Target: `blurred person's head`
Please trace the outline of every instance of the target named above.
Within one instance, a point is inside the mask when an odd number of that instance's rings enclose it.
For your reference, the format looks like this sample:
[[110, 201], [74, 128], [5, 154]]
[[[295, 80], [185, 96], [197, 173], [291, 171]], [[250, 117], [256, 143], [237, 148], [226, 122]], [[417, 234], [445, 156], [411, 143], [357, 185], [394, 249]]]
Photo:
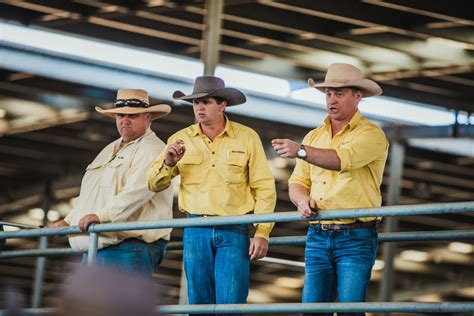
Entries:
[[25, 297], [21, 293], [15, 289], [11, 288], [6, 288], [3, 294], [4, 298], [3, 299], [5, 303], [5, 309], [2, 315], [7, 316], [23, 316], [27, 315], [21, 309], [26, 307]]
[[82, 267], [75, 272], [72, 276], [65, 281], [61, 289], [61, 305], [59, 309], [59, 315], [76, 316], [82, 315], [95, 316], [122, 316], [141, 315], [145, 316], [157, 315], [156, 307], [158, 292], [158, 288], [151, 280], [133, 276], [113, 271], [97, 266], [91, 266], [89, 267]]

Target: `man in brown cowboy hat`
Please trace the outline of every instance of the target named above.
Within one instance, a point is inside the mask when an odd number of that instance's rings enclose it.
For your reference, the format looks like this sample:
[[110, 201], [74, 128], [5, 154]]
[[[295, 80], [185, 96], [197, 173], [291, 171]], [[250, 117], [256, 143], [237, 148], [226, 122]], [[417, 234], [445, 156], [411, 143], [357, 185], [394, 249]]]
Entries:
[[[243, 93], [236, 89], [226, 87], [222, 79], [211, 76], [203, 76], [196, 79], [193, 92], [190, 96], [178, 91], [173, 94], [174, 98], [192, 103], [197, 123], [177, 132], [169, 138], [167, 148], [153, 163], [148, 174], [148, 184], [150, 189], [157, 192], [167, 188], [172, 178], [180, 174], [179, 209], [191, 218], [196, 217], [240, 215], [252, 212], [260, 214], [273, 212], [276, 200], [274, 179], [268, 166], [264, 150], [259, 137], [255, 131], [243, 125], [230, 121], [225, 114], [225, 107], [244, 103], [246, 99]], [[248, 295], [249, 279], [249, 260], [262, 258], [267, 254], [269, 236], [273, 223], [256, 224], [255, 237], [249, 242], [248, 225], [237, 225], [184, 228], [184, 266], [188, 283], [188, 298], [190, 304], [210, 304], [245, 303]]]
[[[383, 131], [380, 127], [364, 118], [358, 110], [358, 105], [362, 98], [379, 95], [382, 91], [378, 84], [368, 79], [364, 79], [361, 71], [352, 65], [339, 63], [330, 65], [323, 83], [316, 84], [309, 78], [308, 84], [326, 94], [326, 99], [328, 115], [323, 125], [309, 132], [303, 140], [301, 145], [289, 139], [274, 139], [271, 144], [282, 158], [298, 158], [294, 171], [289, 180], [289, 195], [301, 216], [307, 218], [314, 217], [318, 209], [322, 210], [377, 207], [381, 205], [381, 194], [380, 187], [388, 151], [388, 142]], [[377, 242], [376, 224], [379, 218], [361, 218], [312, 221], [308, 231], [306, 246], [306, 266], [303, 302], [330, 302], [335, 300], [337, 294], [339, 302], [364, 302], [373, 264], [376, 258]]]
[[[114, 223], [118, 222], [172, 219], [172, 191], [168, 190], [155, 194], [147, 189], [146, 173], [151, 162], [166, 146], [150, 128], [151, 121], [167, 115], [172, 110], [167, 104], [149, 105], [148, 92], [137, 89], [119, 89], [113, 108], [106, 110], [96, 106], [98, 112], [115, 119], [118, 132], [122, 136], [104, 148], [88, 167], [82, 181], [80, 193], [75, 206], [66, 218], [55, 223], [56, 227], [76, 225], [84, 232], [91, 223]], [[157, 229], [106, 233], [99, 235], [99, 250], [97, 254], [97, 264], [112, 266], [123, 271], [143, 275], [150, 275], [163, 258], [171, 229]], [[88, 249], [89, 237], [82, 235], [73, 235], [68, 239], [72, 248], [84, 251]]]

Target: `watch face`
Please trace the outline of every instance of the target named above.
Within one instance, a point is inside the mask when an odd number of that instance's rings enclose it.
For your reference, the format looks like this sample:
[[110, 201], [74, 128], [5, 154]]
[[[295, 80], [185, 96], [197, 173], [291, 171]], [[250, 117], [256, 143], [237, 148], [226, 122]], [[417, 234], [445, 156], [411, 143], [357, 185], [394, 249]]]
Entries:
[[306, 158], [307, 154], [305, 149], [299, 149], [297, 152], [297, 156], [300, 158]]

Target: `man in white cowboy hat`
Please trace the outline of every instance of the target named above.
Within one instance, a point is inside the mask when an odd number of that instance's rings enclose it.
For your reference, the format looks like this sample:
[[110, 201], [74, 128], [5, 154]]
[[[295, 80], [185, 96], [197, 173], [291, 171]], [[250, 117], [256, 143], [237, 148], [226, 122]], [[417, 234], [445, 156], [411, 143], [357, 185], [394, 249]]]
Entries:
[[[81, 184], [80, 194], [74, 207], [64, 220], [57, 221], [54, 226], [58, 227], [77, 225], [84, 232], [91, 223], [111, 223], [135, 221], [167, 220], [172, 218], [172, 190], [167, 190], [156, 194], [147, 190], [146, 173], [153, 159], [166, 147], [150, 128], [151, 121], [167, 115], [172, 110], [167, 104], [149, 105], [148, 92], [138, 89], [119, 89], [113, 108], [106, 110], [96, 106], [98, 112], [115, 119], [117, 129], [121, 137], [104, 148], [87, 168]], [[117, 269], [135, 274], [151, 276], [153, 271], [163, 258], [170, 235], [171, 229], [155, 229], [105, 233], [99, 235], [99, 250], [97, 254], [97, 263], [106, 266], [112, 266]], [[87, 235], [73, 235], [68, 239], [73, 249], [87, 251], [89, 240]]]
[[[196, 217], [242, 215], [251, 212], [261, 214], [273, 212], [276, 201], [275, 185], [260, 138], [255, 131], [245, 126], [229, 120], [225, 114], [226, 107], [246, 103], [246, 98], [242, 92], [236, 89], [226, 87], [222, 79], [212, 76], [196, 77], [193, 93], [189, 95], [177, 90], [172, 97], [192, 103], [197, 123], [177, 132], [169, 138], [167, 148], [153, 163], [148, 174], [148, 184], [150, 189], [157, 192], [167, 188], [172, 178], [180, 174], [179, 209], [191, 218]], [[248, 295], [249, 279], [249, 261], [263, 257], [267, 254], [269, 236], [273, 223], [257, 224], [254, 239], [249, 240], [248, 225], [239, 225], [185, 228], [184, 233], [184, 266], [188, 283], [188, 299], [190, 304], [210, 304], [245, 303]]]
[[[274, 139], [271, 144], [282, 158], [298, 158], [292, 175], [289, 180], [289, 196], [301, 216], [307, 218], [315, 216], [318, 209], [323, 210], [377, 207], [381, 205], [381, 194], [380, 187], [388, 152], [388, 142], [381, 128], [363, 117], [357, 107], [362, 98], [380, 95], [382, 91], [378, 84], [368, 79], [364, 79], [361, 70], [349, 64], [337, 63], [330, 65], [323, 83], [316, 84], [312, 79], [308, 80], [309, 85], [326, 94], [326, 100], [328, 115], [323, 125], [309, 132], [300, 144], [288, 139]], [[303, 302], [332, 302], [337, 297], [340, 302], [364, 302], [373, 264], [376, 258], [377, 242], [376, 224], [379, 218], [360, 218], [312, 221], [308, 231], [305, 256], [306, 266]]]

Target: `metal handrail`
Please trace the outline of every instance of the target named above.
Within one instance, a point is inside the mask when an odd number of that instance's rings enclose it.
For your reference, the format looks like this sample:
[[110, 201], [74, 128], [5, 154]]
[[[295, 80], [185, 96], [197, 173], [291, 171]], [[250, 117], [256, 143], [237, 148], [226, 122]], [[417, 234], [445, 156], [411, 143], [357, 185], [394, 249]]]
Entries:
[[[210, 304], [194, 305], [164, 305], [156, 307], [156, 312], [163, 314], [186, 314], [190, 313], [199, 314], [215, 314], [224, 313], [229, 314], [236, 313], [257, 313], [261, 314], [288, 313], [306, 313], [361, 312], [384, 313], [394, 312], [403, 313], [472, 313], [474, 310], [474, 303], [468, 302], [419, 303], [406, 302], [366, 302], [362, 303], [283, 303], [261, 304], [218, 304], [214, 305]], [[58, 310], [54, 308], [32, 308], [23, 310], [30, 315], [49, 315], [57, 312]]]
[[[470, 212], [474, 211], [474, 201], [452, 203], [393, 206], [373, 208], [332, 210], [318, 211], [317, 216], [309, 219], [300, 217], [297, 212], [283, 212], [259, 215], [228, 216], [178, 219], [159, 221], [99, 224], [91, 224], [88, 230], [90, 237], [88, 256], [88, 263], [93, 263], [97, 250], [98, 234], [102, 232], [167, 228], [177, 228], [258, 223], [340, 219], [345, 218], [402, 216], [457, 213]], [[374, 303], [288, 303], [266, 304], [227, 304], [205, 305], [176, 305], [158, 306], [157, 310], [165, 314], [199, 313], [259, 313], [312, 312], [375, 312], [379, 313], [396, 312], [436, 313], [457, 312], [474, 312], [474, 303], [456, 302], [430, 303], [393, 302], [378, 302]], [[404, 232], [380, 234], [380, 241], [387, 241], [451, 240], [474, 239], [474, 231], [461, 231], [421, 232]], [[61, 236], [82, 233], [76, 225], [72, 227], [35, 229], [0, 233], [0, 239], [48, 236]], [[300, 245], [305, 243], [305, 236], [288, 237], [270, 238], [270, 245]], [[60, 255], [71, 254], [71, 249], [45, 249], [41, 255]], [[49, 308], [25, 309], [31, 314], [51, 314], [55, 309]]]
[[[383, 242], [410, 242], [427, 240], [432, 241], [461, 240], [474, 240], [474, 230], [456, 230], [454, 231], [435, 231], [411, 232], [379, 233], [378, 241]], [[0, 259], [7, 259], [19, 257], [60, 256], [76, 255], [84, 253], [81, 251], [68, 248], [49, 248], [44, 250], [33, 249], [12, 251], [4, 251], [0, 252]], [[288, 245], [301, 246], [306, 244], [306, 236], [290, 236], [288, 237], [271, 237], [269, 240], [269, 246], [275, 246]], [[167, 250], [181, 250], [183, 245], [182, 242], [170, 242], [167, 247]]]
[[359, 303], [283, 303], [261, 304], [247, 304], [185, 305], [166, 305], [159, 307], [159, 311], [164, 314], [186, 314], [190, 313], [203, 314], [236, 313], [264, 313], [268, 314], [281, 313], [309, 313], [356, 312], [372, 312], [376, 313], [397, 312], [405, 313], [414, 312], [421, 313], [474, 312], [474, 303], [466, 302], [421, 303], [403, 302], [361, 302]]
[[[202, 226], [209, 226], [277, 222], [343, 219], [351, 218], [370, 217], [410, 216], [417, 215], [459, 213], [474, 211], [474, 201], [468, 201], [466, 202], [458, 202], [438, 204], [405, 205], [401, 206], [389, 206], [370, 208], [331, 210], [319, 210], [317, 216], [310, 218], [301, 218], [297, 212], [281, 212], [266, 214], [257, 214], [234, 216], [223, 216], [209, 217], [187, 218], [156, 221], [138, 222], [95, 224], [91, 224], [88, 229], [88, 233], [95, 233], [166, 228], [180, 228]], [[69, 227], [34, 229], [0, 233], [0, 239], [32, 237], [49, 236], [59, 236], [84, 233], [76, 226]]]

